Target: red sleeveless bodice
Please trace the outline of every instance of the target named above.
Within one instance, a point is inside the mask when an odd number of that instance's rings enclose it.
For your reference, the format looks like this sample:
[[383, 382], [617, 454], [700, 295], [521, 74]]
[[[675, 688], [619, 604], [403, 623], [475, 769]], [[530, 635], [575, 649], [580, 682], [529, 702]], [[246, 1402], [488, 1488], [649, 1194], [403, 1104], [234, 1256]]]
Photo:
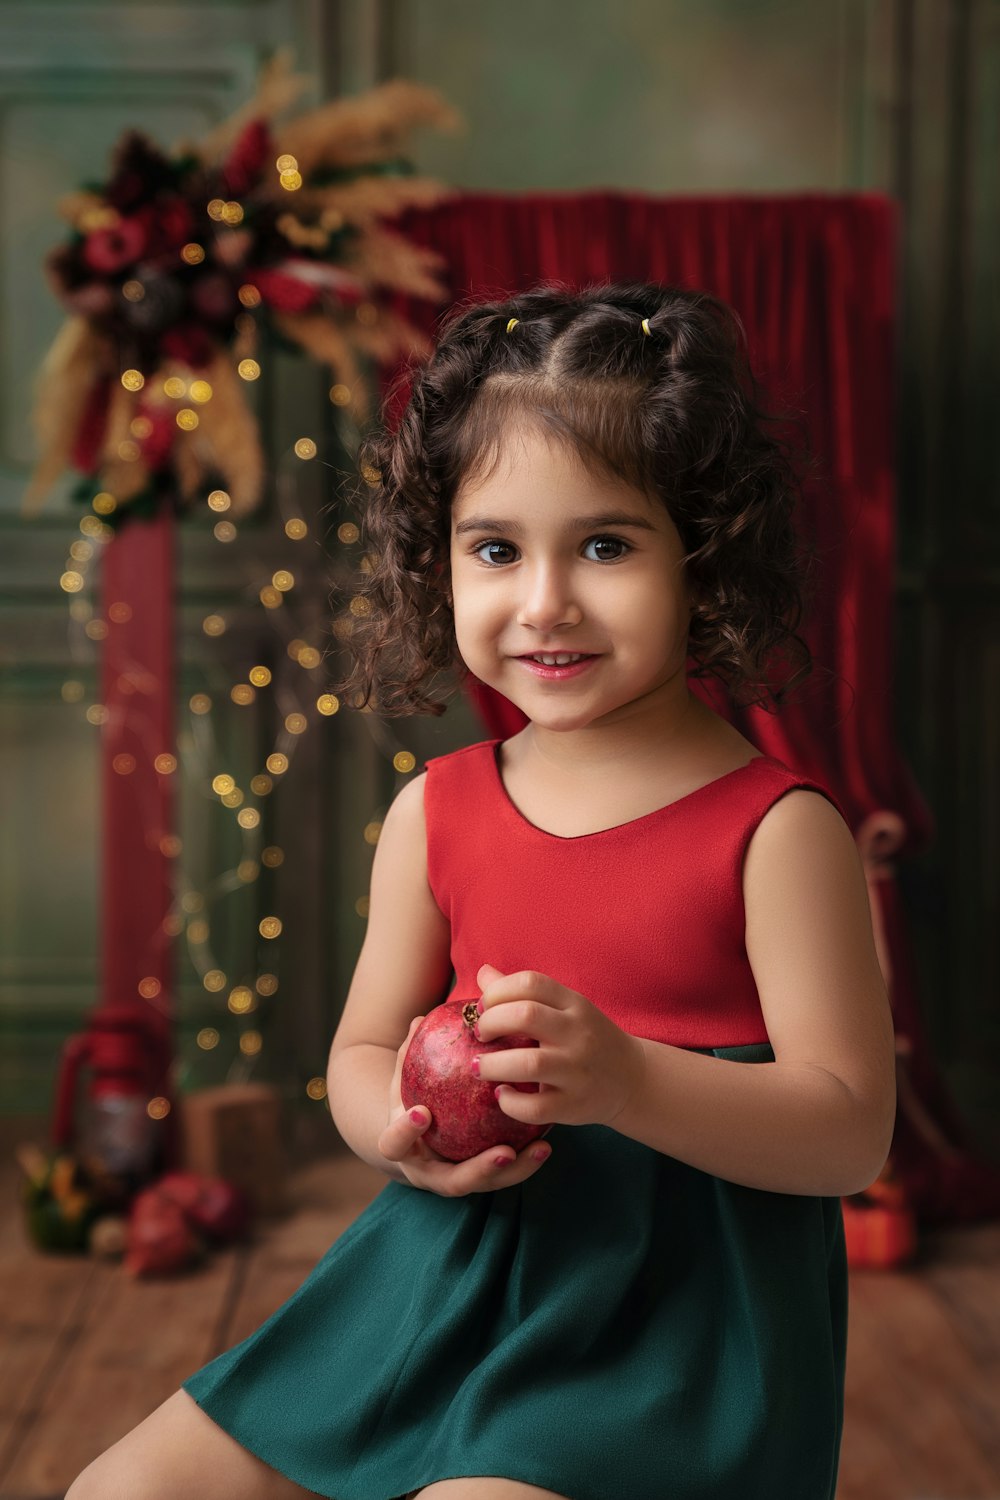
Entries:
[[511, 801], [500, 775], [496, 738], [426, 761], [425, 795], [428, 877], [433, 896], [451, 926], [455, 981], [448, 999], [479, 996], [475, 973], [486, 962], [506, 973], [531, 968], [586, 996], [629, 1033], [682, 1047], [730, 1047], [768, 1041], [754, 977], [746, 954], [741, 865], [750, 839], [765, 812], [793, 787], [819, 791], [844, 813], [828, 788], [763, 755], [668, 805], [616, 827], [576, 837], [556, 836], [531, 824]]

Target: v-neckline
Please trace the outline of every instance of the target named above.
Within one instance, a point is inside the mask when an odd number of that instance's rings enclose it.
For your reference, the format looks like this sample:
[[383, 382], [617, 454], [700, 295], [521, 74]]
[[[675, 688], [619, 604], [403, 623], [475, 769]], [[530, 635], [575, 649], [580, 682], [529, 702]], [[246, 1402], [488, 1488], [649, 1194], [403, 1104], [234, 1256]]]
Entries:
[[758, 754], [740, 766], [647, 813], [608, 828], [577, 835], [560, 835], [544, 829], [533, 823], [512, 800], [503, 779], [500, 763], [499, 747], [503, 741], [499, 737], [489, 742], [492, 768], [502, 799], [518, 821], [534, 833], [564, 843], [576, 842], [626, 830], [668, 813], [761, 761], [775, 762], [775, 758], [764, 754]]

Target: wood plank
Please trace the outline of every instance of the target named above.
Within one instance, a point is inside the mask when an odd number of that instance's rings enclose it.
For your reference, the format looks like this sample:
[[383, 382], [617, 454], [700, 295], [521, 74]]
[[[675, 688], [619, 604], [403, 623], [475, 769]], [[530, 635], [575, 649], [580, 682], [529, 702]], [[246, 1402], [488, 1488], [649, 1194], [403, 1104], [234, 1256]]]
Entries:
[[951, 1327], [938, 1299], [917, 1274], [859, 1272], [851, 1277], [851, 1319], [849, 1331], [851, 1390], [848, 1422], [860, 1407], [867, 1424], [875, 1424], [897, 1453], [903, 1488], [895, 1491], [902, 1500], [915, 1496], [933, 1496], [935, 1500], [993, 1500], [1000, 1492], [1000, 1472], [990, 1458], [991, 1430], [1000, 1419], [1000, 1397], [982, 1390], [979, 1371]]
[[50, 1368], [51, 1379], [19, 1417], [21, 1439], [0, 1479], [3, 1490], [26, 1495], [61, 1494], [79, 1472], [173, 1393], [184, 1378], [213, 1354], [218, 1337], [219, 1311], [243, 1251], [228, 1250], [217, 1254], [201, 1268], [179, 1279], [138, 1281], [126, 1275], [119, 1265], [95, 1265], [76, 1327], [59, 1341], [58, 1358]]

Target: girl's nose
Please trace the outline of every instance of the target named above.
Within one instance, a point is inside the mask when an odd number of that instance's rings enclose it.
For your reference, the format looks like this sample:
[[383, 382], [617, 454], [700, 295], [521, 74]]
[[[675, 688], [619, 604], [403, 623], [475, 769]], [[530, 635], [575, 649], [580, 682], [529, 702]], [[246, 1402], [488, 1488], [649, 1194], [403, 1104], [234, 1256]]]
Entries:
[[541, 567], [532, 572], [524, 571], [525, 591], [518, 611], [517, 622], [525, 626], [549, 632], [559, 627], [579, 623], [583, 614], [574, 597], [567, 571], [556, 567]]

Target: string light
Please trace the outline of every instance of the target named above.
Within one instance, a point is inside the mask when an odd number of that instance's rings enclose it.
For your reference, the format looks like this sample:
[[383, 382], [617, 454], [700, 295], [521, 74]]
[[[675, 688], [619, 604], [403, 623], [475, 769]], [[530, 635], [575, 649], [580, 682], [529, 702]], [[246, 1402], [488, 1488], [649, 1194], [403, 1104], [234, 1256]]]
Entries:
[[247, 308], [254, 308], [259, 306], [262, 300], [261, 294], [256, 286], [250, 283], [246, 283], [240, 287], [237, 294], [240, 302]]
[[208, 494], [207, 501], [208, 506], [214, 511], [219, 512], [223, 512], [229, 509], [231, 504], [231, 498], [225, 490], [219, 489], [215, 489]]
[[298, 518], [294, 518], [287, 521], [284, 528], [286, 535], [293, 540], [301, 540], [308, 534], [308, 527], [304, 520]]
[[228, 543], [236, 539], [237, 533], [237, 528], [233, 523], [227, 520], [223, 520], [216, 523], [213, 529], [214, 535], [217, 540], [224, 543]]
[[329, 400], [335, 405], [343, 407], [349, 405], [352, 399], [352, 395], [350, 389], [346, 384], [340, 383], [336, 383], [329, 389]]
[[138, 369], [130, 368], [122, 372], [120, 379], [123, 387], [128, 391], [133, 392], [137, 392], [143, 388], [145, 384], [145, 377]]
[[151, 1119], [158, 1120], [164, 1119], [170, 1113], [171, 1107], [169, 1100], [161, 1096], [156, 1096], [150, 1100], [147, 1106], [147, 1113]]
[[262, 919], [258, 925], [258, 929], [262, 937], [268, 940], [272, 940], [276, 938], [281, 934], [282, 928], [282, 924], [281, 919], [275, 916], [267, 916]]
[[269, 669], [263, 665], [254, 665], [248, 674], [250, 682], [256, 687], [263, 687], [268, 685], [272, 679], [272, 675]]
[[249, 381], [256, 380], [260, 376], [261, 368], [258, 362], [251, 358], [244, 358], [238, 363], [237, 372], [242, 379]]
[[327, 1095], [327, 1087], [326, 1080], [318, 1076], [310, 1079], [306, 1085], [306, 1093], [311, 1099], [319, 1101], [325, 1099]]
[[303, 460], [310, 460], [315, 457], [317, 450], [316, 443], [310, 438], [299, 438], [294, 445], [294, 451], [297, 457]]

